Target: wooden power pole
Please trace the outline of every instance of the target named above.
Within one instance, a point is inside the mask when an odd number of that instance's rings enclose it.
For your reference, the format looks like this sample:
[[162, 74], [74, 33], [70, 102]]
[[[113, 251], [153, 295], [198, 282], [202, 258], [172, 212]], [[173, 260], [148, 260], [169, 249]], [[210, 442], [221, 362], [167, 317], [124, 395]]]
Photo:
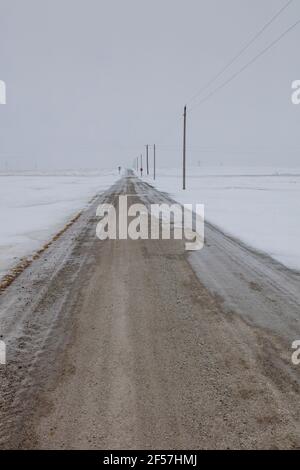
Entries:
[[155, 181], [156, 178], [156, 146], [154, 143], [153, 150], [153, 177]]
[[149, 174], [149, 145], [146, 145], [146, 161], [147, 173], [147, 177]]
[[184, 113], [183, 134], [183, 190], [186, 190], [186, 120], [187, 108], [185, 105], [184, 109]]

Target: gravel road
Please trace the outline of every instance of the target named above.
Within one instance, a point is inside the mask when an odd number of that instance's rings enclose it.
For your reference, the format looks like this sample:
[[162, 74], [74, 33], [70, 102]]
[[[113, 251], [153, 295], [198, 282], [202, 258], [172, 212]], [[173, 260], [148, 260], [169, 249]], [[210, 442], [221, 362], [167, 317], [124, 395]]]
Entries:
[[7, 345], [7, 366], [0, 366], [0, 448], [43, 449], [216, 449], [300, 448], [300, 368], [291, 364], [292, 342], [300, 338], [300, 276], [224, 234], [214, 226], [206, 223], [206, 243], [202, 252], [187, 253], [181, 240], [114, 240], [100, 241], [96, 236], [96, 208], [101, 201], [115, 203], [119, 194], [128, 194], [131, 201], [147, 204], [170, 201], [168, 197], [130, 174], [119, 180], [110, 190], [93, 201], [80, 218], [13, 282], [0, 297], [0, 332]]

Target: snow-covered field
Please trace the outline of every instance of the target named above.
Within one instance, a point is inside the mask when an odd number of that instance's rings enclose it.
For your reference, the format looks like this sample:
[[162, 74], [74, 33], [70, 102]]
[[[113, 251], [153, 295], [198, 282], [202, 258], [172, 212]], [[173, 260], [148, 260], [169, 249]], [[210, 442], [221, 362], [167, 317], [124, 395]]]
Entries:
[[81, 210], [95, 194], [105, 191], [117, 180], [118, 176], [116, 172], [110, 171], [79, 173], [81, 172], [71, 172], [46, 174], [42, 173], [20, 173], [16, 175], [0, 173], [0, 278], [22, 258], [30, 255], [38, 249], [54, 235], [63, 228], [65, 224]]
[[[270, 255], [275, 259], [293, 269], [300, 270], [300, 169], [240, 168], [205, 168], [198, 167], [188, 169], [186, 192], [181, 190], [182, 181], [180, 169], [158, 170], [155, 186], [159, 189], [169, 193], [176, 200], [182, 203], [205, 203], [206, 220], [211, 222], [227, 233], [236, 237], [251, 246]], [[149, 177], [148, 182], [153, 184], [153, 180]]]

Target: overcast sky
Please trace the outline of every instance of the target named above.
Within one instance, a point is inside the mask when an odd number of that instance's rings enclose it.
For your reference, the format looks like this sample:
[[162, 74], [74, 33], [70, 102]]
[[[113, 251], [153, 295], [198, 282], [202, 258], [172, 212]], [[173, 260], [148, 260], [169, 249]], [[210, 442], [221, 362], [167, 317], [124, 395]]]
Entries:
[[[144, 150], [144, 144], [158, 143], [159, 166], [179, 166], [181, 162], [181, 118], [183, 105], [224, 66], [288, 0], [0, 0], [0, 78], [7, 84], [7, 106], [0, 105], [0, 168], [6, 160], [11, 168], [66, 168], [97, 168], [131, 164], [133, 159]], [[213, 97], [188, 113], [188, 163], [216, 164], [300, 166], [300, 106], [291, 105], [291, 82], [300, 78], [300, 24], [247, 70]], [[300, 18], [300, 0], [295, 0], [292, 4], [212, 88], [223, 82]]]

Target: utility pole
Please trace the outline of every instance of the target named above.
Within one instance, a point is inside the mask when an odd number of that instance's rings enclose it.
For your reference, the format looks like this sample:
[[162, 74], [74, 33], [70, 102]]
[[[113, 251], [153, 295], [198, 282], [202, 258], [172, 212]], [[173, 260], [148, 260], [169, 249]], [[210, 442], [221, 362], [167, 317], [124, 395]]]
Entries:
[[140, 159], [141, 167], [140, 168], [140, 172], [142, 178], [143, 175], [143, 155], [141, 154]]
[[156, 146], [154, 143], [153, 150], [153, 159], [154, 157], [153, 166], [153, 177], [155, 181], [156, 177]]
[[185, 105], [184, 109], [184, 113], [183, 118], [184, 116], [183, 137], [183, 190], [186, 190], [186, 114], [187, 108]]
[[138, 173], [139, 165], [139, 159], [140, 158], [136, 157], [136, 167]]
[[147, 177], [149, 174], [149, 145], [146, 145], [146, 159], [147, 173]]

